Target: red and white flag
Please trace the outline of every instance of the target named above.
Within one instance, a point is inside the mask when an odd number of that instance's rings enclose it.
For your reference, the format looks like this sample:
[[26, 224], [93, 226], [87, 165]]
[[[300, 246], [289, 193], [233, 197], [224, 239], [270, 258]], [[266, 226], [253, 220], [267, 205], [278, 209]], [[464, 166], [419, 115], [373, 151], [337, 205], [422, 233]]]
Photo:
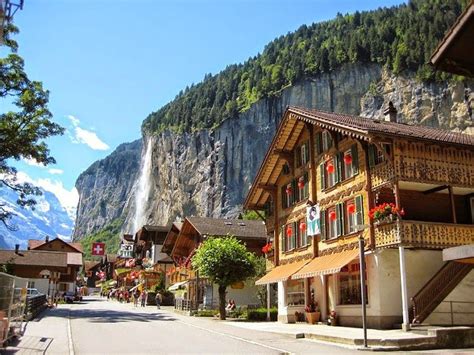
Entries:
[[105, 253], [105, 243], [95, 242], [93, 243], [92, 244], [92, 253], [90, 254], [94, 255], [103, 256]]

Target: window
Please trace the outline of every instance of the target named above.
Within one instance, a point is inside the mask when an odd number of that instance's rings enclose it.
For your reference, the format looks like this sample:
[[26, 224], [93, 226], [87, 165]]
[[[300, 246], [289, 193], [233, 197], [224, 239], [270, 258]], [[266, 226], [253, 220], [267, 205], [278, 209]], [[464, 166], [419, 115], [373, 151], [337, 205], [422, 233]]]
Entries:
[[357, 146], [355, 143], [351, 148], [341, 153], [340, 159], [342, 162], [342, 179], [346, 179], [355, 176], [358, 172], [358, 164], [359, 166], [358, 157], [358, 151]]
[[[386, 161], [385, 156], [382, 150], [378, 149], [375, 145], [369, 145], [368, 156], [369, 154], [369, 165], [372, 167], [382, 163]], [[382, 148], [385, 152], [386, 154], [391, 155], [391, 144], [389, 143], [381, 143]]]
[[308, 198], [309, 196], [309, 177], [307, 171], [301, 176], [292, 180], [281, 188], [282, 204], [282, 208], [288, 208], [295, 204]]
[[296, 158], [295, 162], [296, 166], [296, 168], [303, 166], [305, 166], [309, 161], [309, 151], [308, 146], [309, 148], [309, 142], [307, 141], [303, 143], [303, 144], [296, 148], [295, 152]]
[[292, 279], [288, 280], [286, 285], [287, 293], [287, 304], [288, 306], [295, 305], [303, 305], [305, 304], [304, 297], [304, 281], [302, 280], [290, 280]]
[[327, 223], [328, 227], [327, 232], [327, 239], [331, 239], [336, 238], [340, 235], [339, 231], [339, 227], [338, 218], [339, 220], [338, 212], [338, 208], [334, 207], [333, 207], [327, 210], [327, 219], [328, 217]]
[[296, 240], [297, 234], [296, 227], [297, 229], [296, 223], [290, 223], [281, 227], [281, 239], [282, 251], [289, 251], [296, 248]]
[[300, 219], [297, 223], [298, 227], [297, 234], [297, 247], [300, 247], [308, 245], [307, 228], [306, 222], [306, 218], [302, 218], [304, 219]]
[[324, 189], [332, 187], [338, 182], [338, 174], [339, 170], [338, 167], [338, 163], [339, 159], [336, 157], [326, 161], [326, 162], [320, 165], [321, 188]]
[[[353, 262], [343, 267], [338, 275], [338, 280], [339, 302], [340, 305], [356, 305], [361, 304], [361, 294], [360, 271], [360, 263]], [[367, 289], [366, 292], [367, 295]]]
[[318, 132], [315, 137], [315, 145], [316, 154], [318, 155], [329, 150], [333, 145], [333, 141], [332, 137], [330, 133], [326, 131], [322, 131], [324, 132]]
[[306, 173], [301, 176], [297, 179], [298, 183], [298, 202], [307, 199], [309, 196], [309, 180], [307, 171]]

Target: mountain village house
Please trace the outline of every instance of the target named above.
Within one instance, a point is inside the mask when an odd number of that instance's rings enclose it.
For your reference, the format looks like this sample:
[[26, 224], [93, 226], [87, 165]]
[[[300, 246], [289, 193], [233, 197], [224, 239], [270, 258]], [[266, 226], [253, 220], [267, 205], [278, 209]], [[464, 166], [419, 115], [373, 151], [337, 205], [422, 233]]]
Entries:
[[[408, 320], [438, 324], [474, 324], [473, 310], [472, 288], [474, 284], [473, 264], [442, 261], [442, 252], [445, 248], [474, 243], [474, 136], [438, 129], [397, 123], [397, 112], [391, 104], [385, 111], [385, 120], [373, 120], [360, 117], [289, 107], [285, 113], [245, 201], [245, 209], [266, 211], [266, 226], [275, 250], [268, 272], [257, 284], [278, 284], [278, 320], [293, 323], [312, 299], [318, 303], [324, 321], [332, 311], [340, 325], [361, 326], [361, 286], [359, 252], [359, 238], [365, 241], [367, 308], [368, 327], [389, 328]], [[403, 308], [402, 293], [406, 301]]]
[[[233, 236], [244, 242], [248, 250], [261, 256], [261, 250], [266, 242], [266, 230], [262, 221], [221, 219], [217, 219], [201, 217], [187, 217], [181, 225], [174, 224], [170, 230], [165, 241], [163, 250], [171, 256], [176, 266], [167, 272], [167, 284], [171, 285], [168, 290], [174, 291], [176, 299], [176, 308], [187, 311], [196, 309], [200, 307], [209, 308], [218, 306], [218, 293], [217, 286], [210, 283], [207, 279], [200, 277], [199, 273], [191, 267], [191, 259], [199, 245], [209, 237], [214, 236], [220, 237]], [[227, 299], [234, 299], [237, 305], [255, 305], [260, 303], [256, 295], [256, 289], [253, 280], [232, 285], [227, 290]]]

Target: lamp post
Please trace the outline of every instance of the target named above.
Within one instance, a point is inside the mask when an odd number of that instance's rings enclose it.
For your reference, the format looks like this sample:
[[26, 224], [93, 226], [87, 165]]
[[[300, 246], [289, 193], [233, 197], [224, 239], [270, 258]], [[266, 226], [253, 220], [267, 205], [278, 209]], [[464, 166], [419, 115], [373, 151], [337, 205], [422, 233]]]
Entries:
[[365, 277], [366, 269], [364, 252], [365, 248], [365, 240], [362, 231], [366, 229], [369, 225], [357, 225], [356, 230], [360, 232], [359, 239], [359, 248], [360, 270], [361, 296], [362, 308], [362, 320], [363, 330], [364, 344], [364, 348], [368, 348], [367, 339], [367, 323], [366, 306], [367, 294], [366, 296]]

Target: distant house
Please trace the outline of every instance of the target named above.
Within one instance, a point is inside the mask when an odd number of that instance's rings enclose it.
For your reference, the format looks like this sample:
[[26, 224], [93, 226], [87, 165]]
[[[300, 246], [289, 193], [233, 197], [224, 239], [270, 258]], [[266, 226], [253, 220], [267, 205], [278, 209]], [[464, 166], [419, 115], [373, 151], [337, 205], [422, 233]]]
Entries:
[[[200, 307], [212, 307], [218, 305], [218, 298], [217, 285], [213, 285], [205, 278], [199, 277], [198, 273], [191, 266], [191, 259], [199, 245], [209, 237], [214, 236], [226, 237], [233, 236], [244, 242], [248, 250], [259, 255], [263, 254], [261, 250], [266, 243], [266, 229], [264, 223], [260, 221], [233, 219], [217, 219], [202, 217], [186, 217], [177, 235], [169, 233], [164, 243], [165, 249], [174, 261], [175, 268], [167, 274], [167, 284], [171, 284], [170, 290], [182, 290], [177, 295], [176, 304], [178, 308], [193, 309]], [[250, 281], [233, 285], [227, 290], [227, 297], [234, 300], [239, 305], [258, 304], [257, 290], [253, 282]]]
[[51, 240], [47, 237], [43, 240], [34, 240], [32, 239], [28, 241], [28, 250], [35, 251], [50, 251], [65, 252], [67, 255], [67, 270], [61, 274], [58, 285], [58, 291], [69, 291], [74, 292], [76, 288], [76, 283], [79, 272], [83, 264], [83, 251], [81, 243], [72, 243], [66, 242], [59, 238], [56, 238]]
[[16, 276], [29, 279], [29, 283], [28, 287], [37, 288], [41, 293], [53, 295], [58, 288], [58, 283], [62, 274], [67, 275], [69, 266], [68, 263], [68, 252], [25, 250], [17, 250], [0, 250], [0, 265], [9, 273]]
[[97, 274], [99, 271], [101, 267], [102, 263], [99, 261], [86, 261], [84, 264], [84, 272], [85, 276], [87, 279], [86, 285], [90, 288], [94, 288], [96, 287], [96, 283], [99, 279], [98, 275]]

